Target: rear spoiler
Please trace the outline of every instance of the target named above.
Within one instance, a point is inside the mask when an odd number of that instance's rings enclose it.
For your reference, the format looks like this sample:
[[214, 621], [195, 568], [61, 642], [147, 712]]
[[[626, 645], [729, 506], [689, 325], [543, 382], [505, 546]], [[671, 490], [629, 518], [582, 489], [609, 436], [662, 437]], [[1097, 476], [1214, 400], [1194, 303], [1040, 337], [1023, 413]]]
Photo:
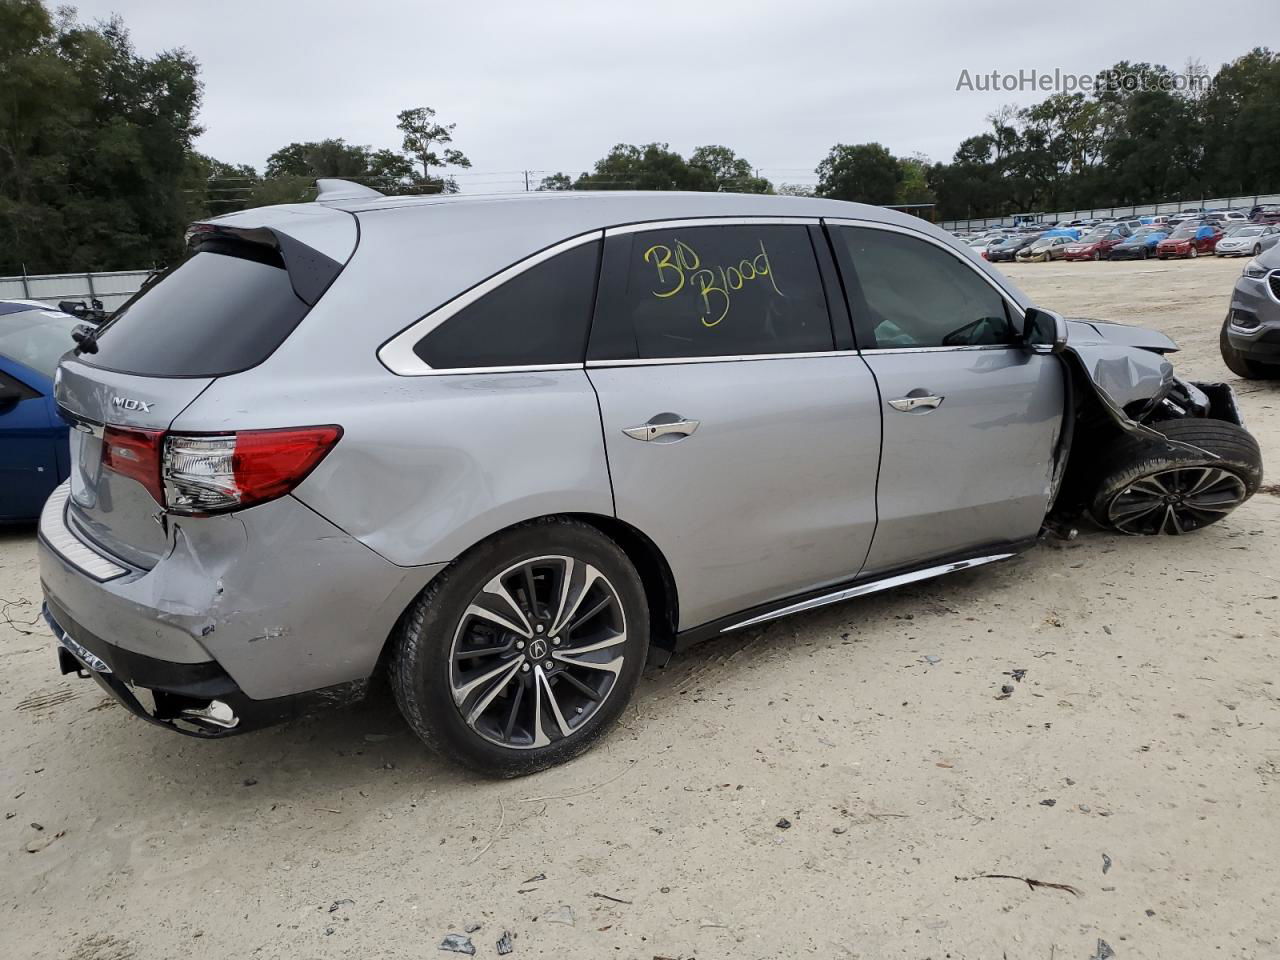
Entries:
[[314, 306], [342, 270], [343, 264], [283, 232], [271, 227], [258, 227], [250, 228], [226, 226], [209, 223], [195, 223], [186, 232], [187, 252], [196, 253], [203, 244], [218, 240], [232, 240], [266, 247], [278, 253], [289, 276], [291, 284], [297, 296], [309, 306]]

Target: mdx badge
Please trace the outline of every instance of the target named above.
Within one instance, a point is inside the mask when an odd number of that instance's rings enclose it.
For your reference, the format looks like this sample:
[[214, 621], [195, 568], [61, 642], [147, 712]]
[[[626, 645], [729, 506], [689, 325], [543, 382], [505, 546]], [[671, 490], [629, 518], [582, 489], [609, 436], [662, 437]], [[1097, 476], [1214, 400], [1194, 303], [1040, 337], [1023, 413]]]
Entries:
[[112, 405], [117, 408], [130, 411], [147, 412], [151, 411], [153, 403], [125, 397], [112, 396]]

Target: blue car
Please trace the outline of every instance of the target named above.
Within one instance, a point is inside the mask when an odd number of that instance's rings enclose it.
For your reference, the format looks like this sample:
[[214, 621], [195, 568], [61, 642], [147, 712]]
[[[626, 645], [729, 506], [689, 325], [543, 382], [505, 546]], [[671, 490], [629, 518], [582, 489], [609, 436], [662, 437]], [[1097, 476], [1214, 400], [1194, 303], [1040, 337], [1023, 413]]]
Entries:
[[1146, 259], [1151, 256], [1155, 255], [1158, 244], [1169, 235], [1169, 230], [1165, 225], [1154, 224], [1140, 227], [1128, 238], [1111, 248], [1110, 259], [1114, 260], [1129, 259]]
[[70, 335], [78, 320], [41, 303], [29, 301], [0, 301], [0, 525], [36, 519], [49, 493], [69, 475], [68, 424], [59, 416], [53, 396], [53, 376], [61, 357], [74, 345]]

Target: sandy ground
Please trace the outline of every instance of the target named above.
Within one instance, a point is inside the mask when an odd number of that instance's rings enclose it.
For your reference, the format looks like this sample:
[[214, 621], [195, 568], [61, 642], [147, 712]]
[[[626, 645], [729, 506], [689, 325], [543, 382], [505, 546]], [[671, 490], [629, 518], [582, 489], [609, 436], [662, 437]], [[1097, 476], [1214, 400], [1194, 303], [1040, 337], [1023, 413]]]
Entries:
[[[624, 722], [599, 749], [565, 767], [515, 782], [480, 782], [440, 763], [417, 743], [386, 700], [225, 742], [193, 742], [135, 721], [88, 682], [59, 677], [44, 627], [0, 628], [0, 956], [108, 960], [164, 958], [434, 957], [444, 935], [472, 928], [477, 957], [495, 957], [498, 937], [510, 931], [516, 958], [982, 958], [1087, 960], [1105, 939], [1118, 959], [1280, 957], [1280, 755], [1276, 641], [1280, 596], [1279, 499], [1264, 492], [1223, 523], [1186, 539], [1138, 540], [1093, 533], [1043, 546], [1014, 561], [779, 622], [702, 646], [647, 676]], [[1166, 331], [1181, 342], [1180, 369], [1201, 379], [1229, 378], [1216, 350], [1218, 328], [1240, 261], [1018, 265], [1008, 271], [1042, 303], [1072, 315], [1134, 321]], [[38, 594], [33, 537], [29, 531], [0, 535], [0, 590], [14, 619], [35, 617]], [[1265, 452], [1280, 449], [1279, 386], [1234, 382]], [[1074, 893], [976, 874], [1005, 874], [1074, 886]]]

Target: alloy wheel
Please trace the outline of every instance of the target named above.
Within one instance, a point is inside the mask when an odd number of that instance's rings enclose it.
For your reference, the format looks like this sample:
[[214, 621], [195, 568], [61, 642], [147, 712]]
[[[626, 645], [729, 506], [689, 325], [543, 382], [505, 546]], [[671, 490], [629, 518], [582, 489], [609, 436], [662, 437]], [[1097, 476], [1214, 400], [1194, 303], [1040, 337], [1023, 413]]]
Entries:
[[517, 563], [491, 579], [469, 603], [455, 631], [448, 666], [452, 698], [467, 725], [487, 741], [506, 748], [527, 749], [547, 746], [572, 735], [590, 720], [612, 691], [622, 669], [627, 636], [625, 616], [617, 590], [596, 567], [567, 556], [542, 556]]
[[1136, 480], [1113, 498], [1108, 509], [1108, 520], [1118, 531], [1136, 535], [1170, 534], [1175, 535], [1192, 531], [1215, 521], [1230, 512], [1247, 498], [1246, 484], [1235, 474], [1221, 468], [1196, 466], [1167, 469]]

